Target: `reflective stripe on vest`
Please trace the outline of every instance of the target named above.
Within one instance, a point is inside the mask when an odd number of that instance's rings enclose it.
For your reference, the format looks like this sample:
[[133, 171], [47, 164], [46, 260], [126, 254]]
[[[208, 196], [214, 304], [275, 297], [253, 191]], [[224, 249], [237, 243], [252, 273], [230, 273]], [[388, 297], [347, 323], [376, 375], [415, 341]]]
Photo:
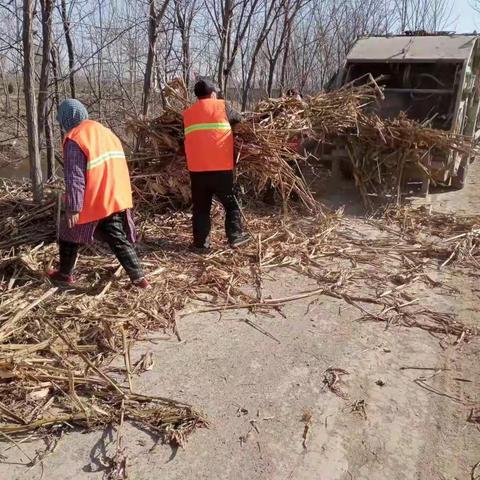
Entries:
[[227, 122], [223, 122], [219, 123], [200, 123], [191, 125], [184, 130], [185, 136], [192, 132], [200, 130], [231, 130], [231, 125]]
[[103, 154], [98, 157], [94, 159], [89, 161], [87, 165], [87, 170], [90, 170], [101, 165], [102, 164], [111, 159], [125, 159], [125, 155], [123, 151], [112, 151]]

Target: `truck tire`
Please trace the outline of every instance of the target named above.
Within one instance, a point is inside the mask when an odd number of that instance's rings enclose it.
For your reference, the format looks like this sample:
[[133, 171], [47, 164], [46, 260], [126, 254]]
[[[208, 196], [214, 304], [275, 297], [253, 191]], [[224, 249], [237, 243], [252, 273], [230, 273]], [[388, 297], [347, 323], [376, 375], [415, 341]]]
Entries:
[[456, 176], [452, 177], [451, 183], [451, 187], [456, 190], [460, 190], [463, 189], [466, 183], [467, 176], [468, 174], [469, 164], [468, 160], [463, 160], [465, 161], [462, 161], [458, 168]]

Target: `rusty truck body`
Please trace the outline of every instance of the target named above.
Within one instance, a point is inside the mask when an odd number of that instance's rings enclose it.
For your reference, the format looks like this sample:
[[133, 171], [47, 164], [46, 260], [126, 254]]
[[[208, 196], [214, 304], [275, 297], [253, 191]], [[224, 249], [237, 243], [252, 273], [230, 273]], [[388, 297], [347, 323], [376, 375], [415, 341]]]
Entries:
[[[336, 77], [333, 87], [340, 87], [369, 74], [375, 78], [380, 78], [381, 85], [384, 89], [385, 100], [375, 107], [376, 113], [385, 119], [397, 116], [404, 111], [407, 116], [431, 127], [463, 134], [469, 136], [474, 142], [480, 135], [478, 118], [480, 102], [480, 44], [478, 35], [432, 34], [413, 34], [394, 36], [367, 37], [358, 39], [347, 56], [344, 66]], [[406, 183], [421, 183], [421, 190], [427, 194], [431, 179], [438, 184], [459, 188], [463, 187], [472, 158], [466, 159], [452, 152], [447, 158], [433, 155], [430, 161], [430, 176], [419, 170], [410, 172], [406, 179]]]

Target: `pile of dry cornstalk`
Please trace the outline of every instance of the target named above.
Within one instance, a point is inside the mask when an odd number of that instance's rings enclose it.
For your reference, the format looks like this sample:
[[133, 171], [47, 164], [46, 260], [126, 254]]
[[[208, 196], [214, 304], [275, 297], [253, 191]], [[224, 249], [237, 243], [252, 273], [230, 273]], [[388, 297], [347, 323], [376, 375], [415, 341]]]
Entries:
[[431, 178], [431, 161], [433, 157], [442, 158], [447, 163], [450, 155], [457, 154], [468, 159], [475, 154], [475, 149], [470, 139], [458, 134], [426, 127], [408, 118], [403, 114], [394, 119], [382, 119], [375, 114], [369, 114], [361, 111], [358, 116], [357, 125], [355, 131], [342, 137], [353, 168], [353, 174], [358, 187], [366, 205], [371, 205], [367, 195], [372, 193], [385, 198], [394, 198], [399, 206], [402, 194], [406, 192], [406, 182], [412, 179], [418, 182], [425, 178]]
[[[248, 120], [234, 128], [237, 167], [236, 171], [237, 182], [244, 192], [248, 192], [251, 197], [260, 197], [269, 188], [273, 188], [285, 203], [295, 194], [295, 198], [311, 211], [319, 207], [303, 179], [295, 174], [296, 164], [305, 162], [303, 157], [297, 153], [289, 140], [292, 130], [276, 128], [275, 120], [268, 122], [260, 122], [261, 115], [252, 114]], [[150, 121], [139, 119], [133, 120], [130, 124], [130, 128], [136, 135], [144, 140], [142, 149], [134, 158], [134, 187], [143, 200], [152, 204], [170, 202], [176, 205], [187, 205], [190, 200], [190, 185], [183, 146], [183, 127], [182, 118], [179, 112], [168, 109], [161, 116]]]
[[[347, 162], [351, 162], [354, 177], [366, 204], [370, 204], [368, 194], [373, 193], [384, 196], [394, 196], [399, 200], [407, 173], [412, 166], [422, 175], [429, 175], [431, 154], [445, 158], [454, 152], [470, 158], [473, 153], [471, 141], [463, 136], [426, 127], [402, 115], [395, 119], [381, 119], [374, 111], [374, 106], [383, 99], [382, 90], [371, 78], [367, 83], [313, 96], [304, 101], [283, 98], [266, 100], [259, 103], [253, 113], [246, 114], [244, 123], [235, 129], [239, 183], [246, 190], [261, 198], [264, 191], [272, 185], [285, 202], [292, 198], [292, 192], [310, 209], [315, 208], [315, 202], [303, 180], [299, 178], [297, 164], [304, 165], [305, 159], [296, 152], [293, 140], [307, 136], [317, 141], [342, 146]], [[134, 119], [129, 126], [144, 146], [136, 157], [138, 167], [135, 184], [146, 200], [157, 201], [162, 198], [185, 204], [189, 201], [188, 178], [185, 167], [181, 110], [188, 105], [188, 97], [184, 89], [175, 91], [175, 106], [167, 108], [161, 116], [152, 120]]]
[[430, 175], [430, 163], [432, 156], [448, 159], [450, 154], [458, 154], [463, 157], [469, 158], [476, 153], [471, 139], [455, 133], [429, 128], [409, 118], [403, 113], [393, 119], [382, 119], [374, 111], [384, 99], [382, 91], [372, 77], [368, 82], [359, 86], [349, 85], [338, 90], [313, 96], [304, 102], [283, 99], [269, 100], [260, 104], [258, 109], [266, 115], [271, 111], [273, 116], [288, 118], [285, 127], [304, 131], [317, 141], [342, 147], [352, 167], [356, 183], [367, 205], [369, 204], [368, 194], [373, 193], [384, 197], [394, 195], [399, 202], [405, 181], [411, 173], [411, 166], [417, 171], [418, 177]]
[[[303, 116], [296, 102], [282, 101], [277, 115], [274, 111], [259, 111], [245, 115], [244, 122], [234, 127], [237, 183], [244, 192], [248, 192], [250, 196], [261, 198], [266, 190], [273, 188], [284, 202], [288, 202], [293, 197], [311, 211], [319, 208], [303, 178], [295, 173], [298, 169], [298, 163], [303, 163], [305, 159], [298, 153], [291, 141], [292, 137], [308, 129], [308, 118], [300, 126], [297, 120]], [[129, 127], [139, 140], [140, 150], [132, 159], [134, 171], [134, 188], [144, 201], [151, 204], [167, 201], [176, 205], [187, 205], [190, 200], [190, 186], [185, 160], [182, 112], [190, 103], [185, 87], [177, 82], [173, 86], [169, 85], [164, 93], [168, 106], [159, 117], [152, 119], [135, 118], [130, 122]], [[293, 110], [294, 114], [285, 114], [285, 103]]]

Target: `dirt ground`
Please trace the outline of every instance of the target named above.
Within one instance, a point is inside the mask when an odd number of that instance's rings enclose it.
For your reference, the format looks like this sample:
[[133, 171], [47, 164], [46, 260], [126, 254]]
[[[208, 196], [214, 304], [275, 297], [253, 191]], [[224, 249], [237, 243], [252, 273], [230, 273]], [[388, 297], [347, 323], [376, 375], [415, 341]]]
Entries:
[[[299, 480], [456, 480], [480, 478], [474, 467], [480, 460], [480, 430], [478, 424], [467, 422], [471, 409], [480, 403], [480, 342], [477, 338], [457, 345], [454, 339], [434, 336], [420, 329], [358, 321], [359, 312], [342, 301], [326, 297], [294, 301], [271, 315], [254, 315], [244, 311], [202, 314], [184, 317], [178, 325], [182, 341], [152, 335], [151, 341], [137, 344], [131, 356], [136, 360], [146, 351], [153, 352], [155, 368], [134, 379], [135, 390], [178, 399], [195, 405], [208, 416], [211, 428], [199, 430], [192, 435], [185, 449], [172, 450], [133, 425], [127, 425], [124, 432], [129, 478], [136, 480], [212, 479]], [[103, 479], [107, 463], [115, 448], [115, 431], [88, 433], [74, 432], [64, 436], [56, 450], [33, 468], [25, 466], [38, 449], [44, 448], [43, 442], [0, 445], [0, 478], [61, 480], [76, 479]], [[466, 323], [478, 326], [478, 279], [453, 272], [444, 274], [443, 281], [460, 292], [446, 295], [420, 288], [416, 294], [439, 311], [455, 313]], [[478, 164], [471, 171], [468, 186], [460, 192], [434, 194], [428, 199], [434, 210], [478, 213], [480, 169]], [[265, 281], [265, 296], [283, 297], [319, 286], [313, 281], [287, 271], [277, 273]], [[346, 204], [346, 212], [354, 217], [360, 212], [359, 201], [349, 184], [334, 186], [321, 193], [333, 207]], [[341, 396], [324, 387], [324, 371], [330, 367], [345, 369], [347, 373], [340, 378]], [[351, 218], [360, 231], [363, 227], [362, 218]]]

